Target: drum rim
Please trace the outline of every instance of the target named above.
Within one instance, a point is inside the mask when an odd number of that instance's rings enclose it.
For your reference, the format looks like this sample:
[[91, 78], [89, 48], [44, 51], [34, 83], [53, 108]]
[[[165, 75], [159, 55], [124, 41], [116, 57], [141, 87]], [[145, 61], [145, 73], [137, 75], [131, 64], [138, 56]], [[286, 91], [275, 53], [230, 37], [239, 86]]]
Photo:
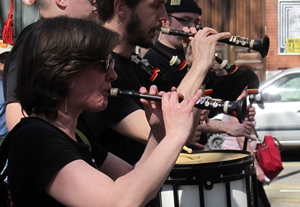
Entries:
[[237, 153], [247, 155], [247, 156], [230, 160], [213, 162], [204, 163], [188, 164], [176, 164], [173, 168], [164, 184], [169, 184], [192, 185], [204, 183], [207, 181], [214, 183], [231, 181], [236, 180], [254, 175], [256, 172], [254, 166], [254, 158], [250, 152], [241, 150], [212, 150], [208, 151], [194, 152], [201, 155], [201, 153], [224, 153], [222, 154], [230, 153]]

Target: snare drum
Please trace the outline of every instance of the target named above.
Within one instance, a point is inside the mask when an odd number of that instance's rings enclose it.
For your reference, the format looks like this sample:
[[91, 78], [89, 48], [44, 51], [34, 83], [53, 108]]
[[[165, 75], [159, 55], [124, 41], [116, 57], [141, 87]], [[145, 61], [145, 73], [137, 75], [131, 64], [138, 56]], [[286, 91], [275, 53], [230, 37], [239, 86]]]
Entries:
[[176, 164], [164, 184], [159, 194], [159, 205], [162, 207], [217, 207], [242, 207], [240, 206], [247, 207], [253, 206], [253, 204], [257, 198], [256, 184], [251, 186], [255, 180], [256, 183], [256, 172], [254, 166], [254, 160], [248, 151], [232, 150], [214, 150], [209, 151], [198, 152], [191, 154], [180, 154]]

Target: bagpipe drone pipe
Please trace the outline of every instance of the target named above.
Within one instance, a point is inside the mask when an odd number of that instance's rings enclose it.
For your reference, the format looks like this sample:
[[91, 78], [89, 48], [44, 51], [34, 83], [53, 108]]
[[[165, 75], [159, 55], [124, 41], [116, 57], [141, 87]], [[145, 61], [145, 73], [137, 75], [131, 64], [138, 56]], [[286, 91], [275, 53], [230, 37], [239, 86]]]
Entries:
[[[173, 86], [177, 87], [185, 75], [187, 71], [189, 66], [186, 63], [186, 61], [182, 61], [177, 57], [172, 58], [177, 62], [169, 66], [172, 67], [172, 72], [166, 72], [161, 69], [162, 68], [152, 66], [148, 61], [147, 59], [142, 58], [138, 55], [134, 53], [130, 56], [131, 61], [135, 63], [141, 67], [150, 81], [152, 85], [157, 85], [158, 89], [164, 91], [170, 91]], [[179, 63], [178, 65], [176, 64]]]

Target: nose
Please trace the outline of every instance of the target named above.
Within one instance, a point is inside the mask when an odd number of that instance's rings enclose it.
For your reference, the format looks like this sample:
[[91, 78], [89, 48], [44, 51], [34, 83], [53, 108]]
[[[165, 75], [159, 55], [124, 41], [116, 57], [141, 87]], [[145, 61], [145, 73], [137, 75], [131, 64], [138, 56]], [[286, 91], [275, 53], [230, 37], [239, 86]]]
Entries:
[[96, 0], [90, 0], [91, 3], [94, 7], [96, 3]]
[[160, 8], [159, 13], [159, 20], [163, 26], [164, 22], [166, 22], [168, 18], [168, 17], [165, 7], [164, 3]]
[[114, 69], [115, 68], [111, 68], [107, 71], [106, 76], [107, 78], [106, 79], [107, 81], [112, 82], [116, 80], [118, 76], [117, 75], [117, 74]]

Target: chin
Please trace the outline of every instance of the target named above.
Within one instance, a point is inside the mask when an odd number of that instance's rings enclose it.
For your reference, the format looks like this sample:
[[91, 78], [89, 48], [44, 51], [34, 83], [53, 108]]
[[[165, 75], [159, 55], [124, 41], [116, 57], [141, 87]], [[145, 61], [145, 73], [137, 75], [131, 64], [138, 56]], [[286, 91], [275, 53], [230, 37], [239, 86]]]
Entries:
[[108, 105], [108, 102], [104, 102], [106, 103], [101, 104], [101, 106], [98, 111], [102, 111], [106, 109]]
[[144, 48], [148, 49], [153, 46], [152, 38], [150, 41], [146, 41], [140, 44], [138, 44], [139, 46]]
[[94, 106], [89, 108], [87, 111], [94, 112], [99, 112], [105, 110], [107, 108], [108, 102], [106, 101], [104, 102], [99, 103], [101, 104], [94, 105]]

